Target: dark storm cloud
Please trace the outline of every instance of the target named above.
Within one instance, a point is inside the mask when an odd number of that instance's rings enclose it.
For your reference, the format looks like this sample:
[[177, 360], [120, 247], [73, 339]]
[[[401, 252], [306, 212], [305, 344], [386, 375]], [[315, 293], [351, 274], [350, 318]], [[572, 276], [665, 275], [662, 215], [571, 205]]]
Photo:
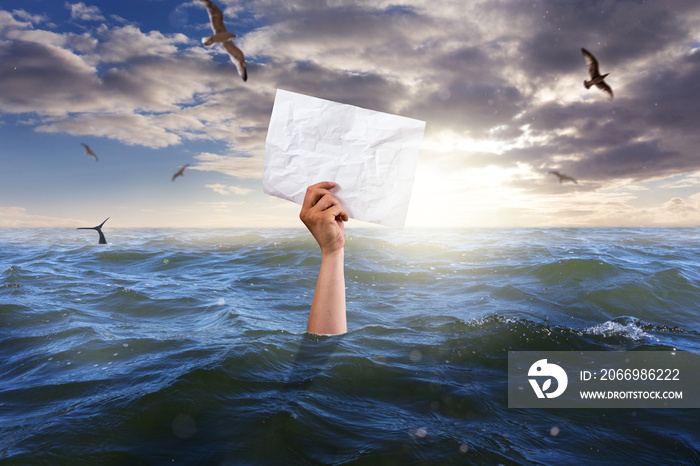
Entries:
[[431, 127], [452, 129], [457, 132], [468, 131], [470, 135], [484, 137], [486, 131], [494, 127], [511, 121], [514, 116], [521, 111], [524, 100], [518, 89], [512, 86], [493, 84], [479, 84], [467, 82], [451, 82], [435, 92], [426, 94], [425, 98], [404, 109], [406, 114], [429, 122]]
[[[379, 8], [347, 4], [349, 5], [318, 8], [305, 8], [301, 10], [288, 11], [277, 7], [262, 10], [255, 6], [263, 16], [267, 25], [262, 29], [270, 32], [271, 44], [281, 48], [287, 56], [294, 57], [292, 48], [304, 48], [309, 45], [328, 51], [345, 51], [347, 58], [351, 60], [358, 54], [371, 60], [373, 55], [382, 50], [391, 50], [396, 59], [407, 58], [402, 54], [411, 52], [414, 44], [411, 38], [416, 34], [434, 27], [434, 22], [431, 18], [418, 14], [413, 8]], [[274, 55], [277, 51], [267, 50]]]
[[379, 111], [388, 112], [395, 112], [395, 102], [406, 98], [407, 92], [405, 87], [400, 81], [392, 80], [380, 75], [372, 73], [352, 73], [323, 67], [319, 64], [310, 62], [295, 62], [285, 64], [277, 63], [273, 67], [277, 68], [275, 72], [275, 79], [280, 87], [291, 91]]
[[683, 40], [689, 33], [688, 27], [684, 22], [684, 13], [697, 9], [697, 2], [690, 1], [652, 2], [627, 1], [607, 2], [599, 1], [577, 2], [566, 2], [558, 0], [545, 0], [533, 2], [514, 2], [509, 9], [501, 9], [498, 13], [528, 22], [531, 34], [521, 28], [520, 54], [524, 56], [523, 66], [536, 80], [552, 78], [550, 73], [572, 72], [577, 68], [585, 70], [579, 51], [581, 47], [587, 48], [598, 57], [604, 72], [615, 65], [622, 67], [626, 61], [642, 58], [665, 48], [668, 44]]
[[492, 66], [491, 61], [485, 49], [481, 47], [472, 45], [464, 45], [454, 50], [440, 54], [439, 52], [432, 54], [430, 49], [426, 49], [425, 51], [429, 58], [429, 68], [438, 70], [451, 75], [464, 77], [468, 75], [484, 79], [488, 77], [483, 75], [484, 71], [488, 71]]
[[[196, 65], [206, 68], [209, 64], [203, 60], [181, 60], [177, 55], [177, 45], [185, 41], [185, 37], [179, 35], [168, 37], [153, 32], [145, 34], [131, 26], [122, 27], [109, 31], [97, 31], [102, 41], [87, 36], [63, 35], [36, 29], [17, 23], [3, 32], [16, 40], [0, 40], [0, 67], [2, 78], [0, 89], [0, 110], [14, 113], [33, 112], [39, 115], [61, 115], [84, 112], [109, 112], [137, 108], [153, 111], [160, 111], [176, 108], [176, 102], [191, 98], [192, 92], [202, 89], [208, 83], [202, 83]], [[206, 80], [211, 80], [211, 69]]]
[[499, 44], [488, 44], [484, 46], [465, 45], [442, 52], [438, 46], [424, 50], [427, 63], [432, 76], [424, 78], [422, 85], [426, 91], [416, 93], [415, 99], [401, 111], [407, 114], [430, 122], [428, 130], [447, 128], [459, 133], [468, 131], [471, 136], [485, 136], [485, 132], [493, 128], [510, 122], [514, 116], [523, 110], [526, 99], [519, 89], [507, 80], [502, 73], [504, 62]]
[[650, 127], [655, 127], [692, 136], [697, 133], [697, 122], [700, 117], [700, 72], [700, 53], [696, 50], [667, 65], [650, 69], [647, 75], [630, 84], [630, 93], [635, 96], [635, 114], [639, 116], [639, 124], [645, 122]]
[[[589, 184], [620, 179], [641, 180], [700, 168], [696, 162], [698, 103], [700, 92], [700, 52], [692, 52], [700, 5], [694, 0], [668, 2], [535, 0], [530, 2], [500, 0], [456, 5], [452, 2], [414, 0], [398, 7], [385, 2], [271, 1], [221, 3], [233, 21], [256, 19], [255, 26], [236, 40], [249, 57], [250, 83], [235, 86], [230, 79], [231, 64], [215, 50], [207, 52], [199, 43], [199, 33], [189, 37], [141, 31], [133, 26], [117, 27], [99, 26], [80, 39], [83, 49], [77, 48], [78, 36], [58, 46], [15, 40], [0, 43], [2, 76], [28, 72], [22, 79], [5, 79], [0, 89], [0, 104], [4, 111], [46, 114], [81, 112], [169, 112], [173, 115], [142, 115], [183, 137], [202, 138], [201, 126], [229, 141], [244, 141], [245, 147], [262, 147], [275, 87], [426, 121], [427, 137], [443, 132], [501, 143], [504, 150], [486, 154], [481, 146], [469, 152], [462, 146], [453, 153], [451, 167], [514, 166], [527, 164], [536, 172], [557, 169]], [[610, 103], [598, 89], [585, 90], [582, 83], [588, 72], [580, 47], [593, 51], [616, 94]], [[7, 22], [11, 28], [28, 33], [33, 26]], [[208, 27], [203, 10], [197, 16], [202, 28]], [[108, 127], [101, 127], [97, 134], [108, 135]], [[46, 76], [51, 76], [52, 87], [46, 86]]]
[[[697, 98], [700, 93], [700, 52], [692, 50], [694, 37], [688, 18], [697, 17], [700, 6], [697, 2], [680, 1], [669, 4], [630, 2], [575, 2], [544, 1], [535, 3], [515, 2], [506, 10], [504, 2], [490, 3], [485, 7], [504, 16], [519, 18], [521, 36], [517, 48], [519, 56], [512, 59], [529, 79], [519, 89], [518, 108], [525, 110], [515, 118], [501, 123], [510, 129], [526, 125], [531, 141], [491, 158], [494, 164], [506, 167], [525, 162], [541, 172], [552, 166], [591, 184], [619, 179], [646, 180], [700, 169], [696, 148], [700, 142], [696, 128], [700, 110]], [[587, 100], [538, 102], [532, 99], [536, 91], [555, 86], [553, 82], [571, 75], [582, 81], [588, 73], [580, 52], [581, 45], [590, 48], [601, 62], [601, 72], [610, 72], [610, 82], [616, 92], [615, 101], [607, 102], [593, 88]], [[581, 93], [581, 89], [571, 88], [572, 96]], [[488, 67], [483, 73], [488, 75], [492, 70]], [[542, 188], [533, 184], [533, 191]]]
[[650, 141], [646, 142], [631, 142], [615, 147], [608, 148], [570, 164], [571, 171], [582, 177], [598, 181], [611, 179], [630, 178], [636, 181], [656, 177], [669, 175], [700, 167], [698, 162], [677, 152], [665, 150], [659, 141]]
[[[511, 150], [502, 157], [503, 163], [527, 162], [543, 170], [554, 158], [571, 156], [568, 160], [556, 164], [564, 170], [589, 181], [624, 179], [643, 180], [692, 171], [700, 169], [700, 161], [695, 150], [700, 141], [695, 124], [700, 117], [700, 105], [693, 96], [700, 95], [700, 69], [694, 64], [696, 52], [665, 63], [660, 67], [644, 74], [625, 88], [625, 94], [609, 105], [605, 102], [579, 102], [566, 105], [552, 102], [530, 110], [523, 118], [535, 136], [549, 136], [547, 140], [535, 146]], [[556, 133], [561, 130], [569, 130], [564, 135]]]
[[379, 2], [308, 0], [297, 2], [283, 0], [281, 6], [278, 0], [250, 2], [244, 6], [250, 8], [255, 16], [265, 18], [265, 22], [270, 25], [292, 21], [296, 25], [306, 27], [298, 31], [302, 36], [307, 35], [324, 37], [327, 33], [351, 37], [357, 33], [361, 36], [373, 35], [383, 31], [375, 28], [379, 26], [386, 27], [391, 23], [398, 24], [413, 19], [420, 19], [420, 8], [407, 4], [397, 4], [383, 5]]
[[[698, 2], [680, 1], [663, 4], [628, 1], [616, 2], [565, 2], [553, 0], [530, 2], [490, 2], [479, 5], [480, 16], [485, 24], [509, 24], [487, 40], [468, 42], [446, 50], [434, 46], [430, 62], [434, 77], [425, 80], [424, 92], [403, 110], [410, 115], [428, 121], [428, 131], [446, 128], [457, 133], [515, 142], [526, 130], [529, 138], [501, 154], [476, 157], [455, 153], [465, 168], [487, 164], [508, 167], [524, 162], [545, 174], [549, 167], [558, 167], [586, 180], [588, 187], [619, 179], [645, 180], [700, 169], [695, 149], [698, 142], [695, 128], [700, 108], [690, 96], [700, 95], [699, 52], [678, 57], [667, 53], [690, 47], [693, 27], [687, 20], [700, 9]], [[574, 77], [577, 84], [587, 78], [587, 67], [580, 51], [582, 46], [593, 49], [601, 63], [602, 72], [610, 72], [612, 85], [617, 92], [615, 101], [609, 103], [593, 88], [584, 100], [551, 100], [543, 102], [535, 98], [538, 92], [556, 88], [557, 82]], [[582, 83], [571, 89], [571, 95], [584, 94]]]
[[[33, 112], [39, 110], [42, 114], [64, 113], [66, 101], [70, 100], [74, 108], [89, 108], [94, 106], [92, 94], [84, 94], [85, 89], [93, 88], [99, 85], [99, 81], [89, 67], [79, 62], [73, 62], [70, 66], [66, 66], [67, 60], [71, 58], [58, 48], [30, 42], [17, 41], [12, 43], [0, 43], [0, 76], [3, 76], [0, 88], [0, 109], [9, 112]], [[50, 87], [46, 79], [49, 74], [52, 78]]]

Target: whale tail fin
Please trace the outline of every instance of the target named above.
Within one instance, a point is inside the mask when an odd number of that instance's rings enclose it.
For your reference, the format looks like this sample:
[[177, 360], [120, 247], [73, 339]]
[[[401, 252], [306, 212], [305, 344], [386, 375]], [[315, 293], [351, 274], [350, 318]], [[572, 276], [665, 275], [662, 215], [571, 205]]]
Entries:
[[92, 229], [97, 231], [99, 235], [99, 240], [98, 244], [107, 244], [106, 238], [105, 237], [101, 229], [104, 224], [105, 224], [108, 219], [109, 221], [109, 217], [103, 221], [99, 226], [93, 227], [80, 227], [76, 229]]

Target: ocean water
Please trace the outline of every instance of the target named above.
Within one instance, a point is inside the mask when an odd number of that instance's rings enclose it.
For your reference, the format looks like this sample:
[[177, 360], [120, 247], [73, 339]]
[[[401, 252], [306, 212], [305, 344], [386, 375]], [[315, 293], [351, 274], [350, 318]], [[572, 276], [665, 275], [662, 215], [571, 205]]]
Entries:
[[108, 245], [97, 245], [97, 233], [67, 229], [0, 229], [0, 465], [245, 464], [700, 464], [700, 413], [693, 409], [513, 409], [507, 407], [507, 351], [553, 350], [700, 350], [700, 229], [506, 229], [428, 230], [348, 229], [346, 247], [348, 334], [334, 337], [309, 335], [304, 332], [320, 259], [318, 248], [306, 230], [137, 230], [106, 228]]

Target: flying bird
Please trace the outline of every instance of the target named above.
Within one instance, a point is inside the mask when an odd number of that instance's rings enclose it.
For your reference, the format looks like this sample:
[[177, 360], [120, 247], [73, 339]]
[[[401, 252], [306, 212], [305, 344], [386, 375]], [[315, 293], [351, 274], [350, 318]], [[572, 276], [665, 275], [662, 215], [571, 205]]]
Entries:
[[187, 167], [189, 167], [189, 164], [186, 164], [180, 168], [178, 172], [177, 172], [173, 175], [172, 180], [173, 182], [177, 177], [181, 176], [184, 177], [184, 172]]
[[584, 48], [581, 48], [582, 53], [588, 65], [588, 68], [591, 79], [589, 80], [584, 80], [584, 86], [588, 89], [594, 85], [608, 94], [611, 101], [613, 98], [613, 92], [611, 88], [604, 80], [609, 74], [608, 73], [601, 75], [599, 71], [599, 66], [595, 57], [588, 51]]
[[237, 68], [238, 72], [243, 81], [247, 81], [247, 73], [245, 60], [243, 52], [234, 44], [232, 40], [236, 35], [227, 31], [223, 21], [223, 13], [216, 5], [209, 0], [199, 0], [205, 4], [211, 21], [211, 25], [214, 35], [202, 39], [203, 44], [208, 47], [216, 43], [220, 43], [230, 55], [231, 60]]
[[99, 234], [99, 243], [97, 244], [107, 244], [107, 242], [101, 228], [104, 224], [109, 218], [109, 217], [98, 226], [94, 227], [80, 227], [76, 229], [92, 229], [96, 230]]
[[83, 143], [81, 143], [84, 148], [85, 148], [86, 154], [88, 156], [94, 157], [95, 161], [98, 161], [98, 157], [97, 156], [90, 148], [87, 144]]
[[556, 171], [552, 170], [553, 171], [549, 171], [549, 174], [553, 174], [559, 178], [559, 183], [561, 183], [565, 181], [571, 181], [575, 184], [578, 184], [576, 180], [574, 178]]

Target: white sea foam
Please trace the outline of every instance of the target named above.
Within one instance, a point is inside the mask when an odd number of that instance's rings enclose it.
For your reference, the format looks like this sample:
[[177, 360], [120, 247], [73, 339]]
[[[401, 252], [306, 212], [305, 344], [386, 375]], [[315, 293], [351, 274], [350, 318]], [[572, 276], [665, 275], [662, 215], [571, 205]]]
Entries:
[[621, 336], [629, 338], [633, 340], [638, 341], [646, 339], [650, 339], [654, 341], [658, 341], [658, 338], [652, 336], [639, 327], [637, 322], [633, 321], [625, 323], [621, 323], [613, 321], [607, 321], [602, 323], [585, 329], [583, 333], [591, 335], [601, 335], [606, 337]]

